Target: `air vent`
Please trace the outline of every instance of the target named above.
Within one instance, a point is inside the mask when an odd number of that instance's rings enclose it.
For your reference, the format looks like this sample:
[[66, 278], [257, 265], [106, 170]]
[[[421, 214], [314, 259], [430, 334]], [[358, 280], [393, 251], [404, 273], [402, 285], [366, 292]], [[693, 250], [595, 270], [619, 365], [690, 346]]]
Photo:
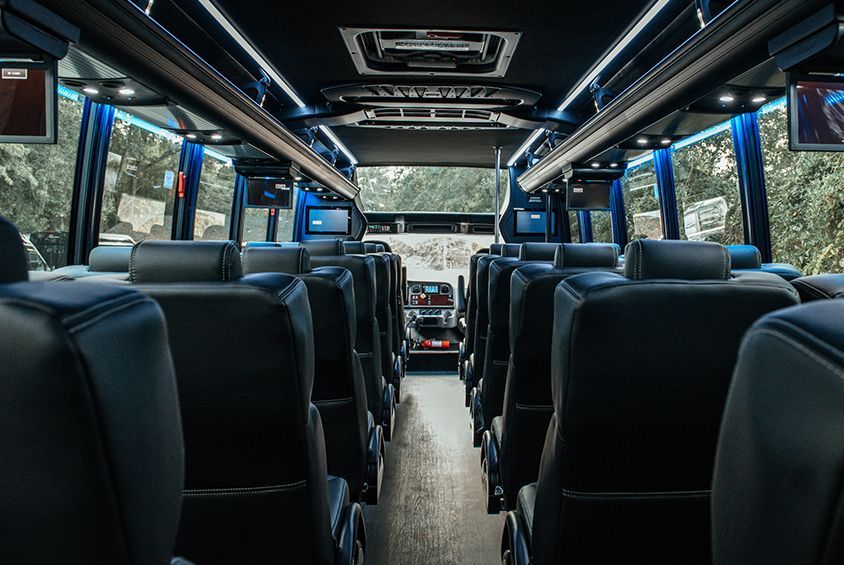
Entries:
[[323, 94], [329, 102], [341, 102], [371, 106], [429, 107], [434, 104], [439, 107], [480, 108], [492, 109], [513, 107], [525, 105], [534, 106], [541, 97], [540, 93], [520, 88], [505, 86], [453, 85], [418, 85], [384, 84], [371, 84], [346, 85], [324, 89]]
[[483, 234], [485, 235], [494, 234], [494, 226], [490, 225], [472, 225], [470, 229], [471, 233], [476, 234]]
[[387, 28], [383, 29], [367, 28], [340, 28], [340, 32], [358, 72], [363, 75], [376, 75], [383, 74], [402, 75], [504, 77], [520, 37], [520, 32], [415, 29]]
[[389, 129], [430, 129], [467, 130], [508, 129], [507, 125], [499, 122], [499, 113], [485, 110], [473, 109], [443, 108], [409, 108], [390, 107], [365, 110], [366, 119], [350, 125], [358, 127], [373, 127]]
[[406, 228], [408, 232], [413, 233], [457, 233], [457, 230], [455, 226], [450, 224], [429, 224], [416, 223], [412, 224], [408, 224]]

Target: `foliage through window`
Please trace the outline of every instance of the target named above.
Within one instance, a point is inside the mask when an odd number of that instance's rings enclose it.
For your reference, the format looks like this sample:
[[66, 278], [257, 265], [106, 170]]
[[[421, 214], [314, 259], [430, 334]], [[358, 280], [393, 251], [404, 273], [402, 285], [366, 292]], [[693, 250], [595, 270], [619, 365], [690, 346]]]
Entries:
[[26, 144], [0, 144], [0, 213], [12, 220], [27, 238], [31, 270], [47, 270], [67, 265], [67, 244], [75, 169], [83, 109], [82, 98], [74, 93], [63, 93], [58, 102], [58, 143], [54, 145]]
[[207, 149], [204, 153], [200, 177], [194, 225], [194, 240], [230, 240], [231, 212], [232, 208], [235, 184], [235, 172], [230, 160]]
[[658, 190], [653, 159], [628, 169], [621, 179], [622, 190], [629, 241], [646, 238], [651, 239], [663, 239], [663, 230], [661, 214], [659, 204]]
[[612, 214], [608, 211], [591, 211], [592, 234], [592, 240], [595, 242], [613, 242], [612, 221]]
[[844, 191], [841, 186], [844, 175], [844, 153], [826, 152], [793, 152], [788, 149], [786, 106], [783, 102], [775, 102], [759, 111], [759, 123], [767, 191], [773, 257], [774, 261], [793, 264], [805, 274], [816, 274], [824, 272], [841, 272], [844, 268]]
[[573, 211], [569, 211], [567, 212], [569, 219], [570, 235], [570, 239], [572, 243], [580, 243], [580, 237], [579, 222], [578, 213]]
[[243, 227], [242, 236], [242, 242], [266, 241], [269, 213], [269, 209], [257, 208], [244, 208], [242, 223]]
[[692, 143], [679, 144], [673, 151], [672, 159], [681, 239], [711, 241], [727, 245], [744, 243], [736, 159], [731, 130], [728, 123], [718, 127], [723, 129]]
[[100, 245], [130, 245], [146, 239], [171, 239], [174, 205], [182, 138], [145, 123], [118, 110], [111, 136], [105, 181], [100, 230]]
[[[389, 166], [385, 167], [359, 167], [356, 172], [365, 211], [416, 211], [470, 213], [490, 213], [494, 211], [495, 171], [489, 168], [409, 166]], [[509, 184], [508, 169], [502, 169], [500, 203], [505, 202]]]
[[276, 241], [285, 242], [291, 241], [293, 237], [293, 233], [295, 225], [295, 213], [299, 190], [297, 189], [293, 191], [292, 198], [292, 205], [290, 209], [281, 209], [277, 210], [277, 214], [279, 215], [277, 232], [276, 237]]

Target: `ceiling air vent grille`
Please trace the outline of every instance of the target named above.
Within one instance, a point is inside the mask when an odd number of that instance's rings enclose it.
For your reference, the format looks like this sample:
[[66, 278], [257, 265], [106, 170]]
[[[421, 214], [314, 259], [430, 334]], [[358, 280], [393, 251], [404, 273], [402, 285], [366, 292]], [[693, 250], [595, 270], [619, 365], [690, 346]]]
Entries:
[[504, 129], [508, 126], [498, 121], [499, 113], [485, 110], [473, 109], [443, 108], [409, 108], [390, 107], [365, 110], [366, 119], [351, 125], [359, 127], [369, 127], [391, 129], [422, 129], [455, 130]]

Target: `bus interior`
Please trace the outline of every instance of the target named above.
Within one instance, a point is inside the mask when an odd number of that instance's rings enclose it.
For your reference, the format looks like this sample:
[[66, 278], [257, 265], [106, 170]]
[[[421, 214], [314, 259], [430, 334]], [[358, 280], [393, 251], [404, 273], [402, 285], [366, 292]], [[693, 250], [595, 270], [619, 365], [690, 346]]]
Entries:
[[626, 2], [348, 1], [324, 5], [252, 0], [0, 0], [0, 564], [224, 564], [823, 564], [844, 563], [844, 73], [844, 3], [826, 0], [630, 0]]

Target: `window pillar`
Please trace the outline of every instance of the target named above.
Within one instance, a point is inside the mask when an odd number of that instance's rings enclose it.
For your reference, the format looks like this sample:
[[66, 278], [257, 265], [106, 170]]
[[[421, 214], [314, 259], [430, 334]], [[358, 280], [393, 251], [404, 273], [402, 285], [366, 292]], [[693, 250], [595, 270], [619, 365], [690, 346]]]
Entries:
[[669, 148], [655, 150], [653, 153], [656, 177], [659, 196], [659, 201], [663, 227], [663, 235], [665, 239], [680, 239], [680, 235], [674, 179], [671, 152]]
[[177, 189], [175, 197], [174, 216], [172, 239], [177, 240], [192, 240], [198, 191], [204, 153], [204, 146], [186, 141], [182, 143], [179, 167]]

